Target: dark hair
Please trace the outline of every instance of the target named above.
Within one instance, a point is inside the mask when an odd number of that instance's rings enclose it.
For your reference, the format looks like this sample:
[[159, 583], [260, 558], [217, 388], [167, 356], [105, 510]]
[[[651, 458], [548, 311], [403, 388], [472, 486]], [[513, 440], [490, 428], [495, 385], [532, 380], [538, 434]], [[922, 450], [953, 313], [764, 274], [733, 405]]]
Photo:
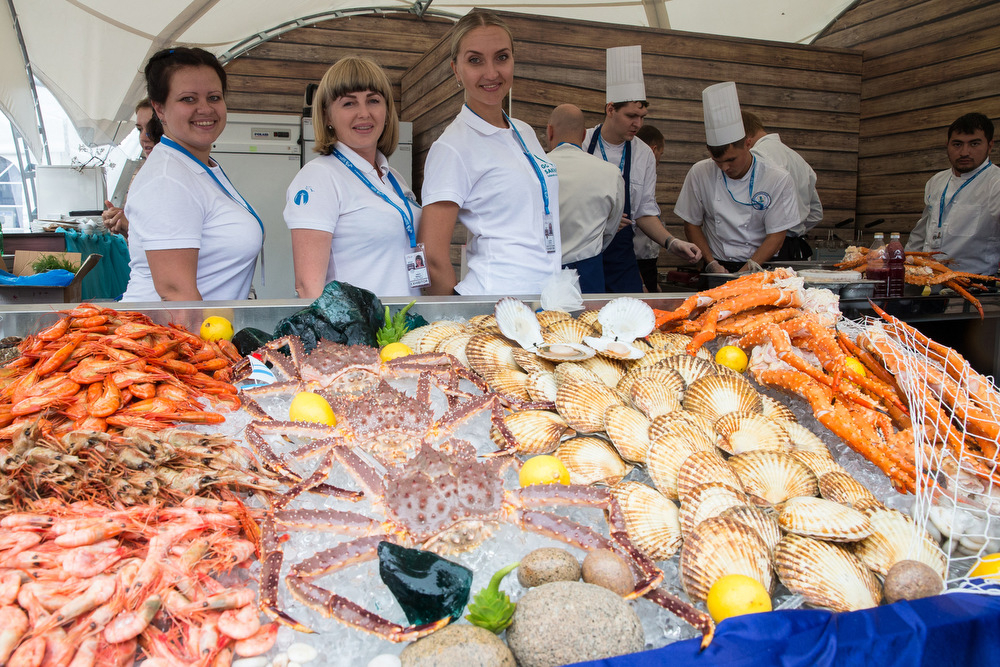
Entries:
[[618, 111], [626, 105], [635, 102], [639, 103], [641, 108], [648, 108], [649, 104], [647, 100], [630, 100], [630, 101], [610, 103], [615, 111]]
[[186, 67], [199, 67], [204, 66], [212, 68], [217, 74], [220, 79], [223, 95], [227, 92], [227, 82], [225, 70], [214, 55], [200, 48], [176, 47], [162, 50], [153, 55], [147, 63], [144, 71], [147, 88], [147, 94], [152, 103], [165, 104], [169, 93], [171, 77], [176, 70]]
[[746, 137], [745, 135], [744, 137], [734, 142], [720, 146], [707, 146], [708, 149], [712, 157], [717, 159], [722, 157], [727, 152], [730, 147], [738, 149], [745, 147]]
[[507, 34], [511, 43], [511, 51], [513, 55], [513, 38], [509, 26], [497, 15], [491, 11], [477, 8], [469, 12], [456, 22], [451, 30], [450, 47], [451, 62], [456, 63], [461, 42], [467, 33], [476, 28], [494, 26], [503, 29]]
[[994, 125], [990, 119], [984, 114], [974, 112], [963, 115], [954, 121], [949, 128], [948, 133], [949, 141], [954, 133], [973, 135], [977, 130], [982, 130], [987, 142], [992, 142], [994, 134]]
[[746, 111], [742, 111], [741, 114], [746, 136], [752, 137], [759, 132], [766, 132], [761, 120], [756, 114]]
[[665, 139], [662, 133], [655, 127], [651, 125], [645, 124], [636, 132], [635, 136], [645, 143], [650, 147], [659, 146], [665, 147]]

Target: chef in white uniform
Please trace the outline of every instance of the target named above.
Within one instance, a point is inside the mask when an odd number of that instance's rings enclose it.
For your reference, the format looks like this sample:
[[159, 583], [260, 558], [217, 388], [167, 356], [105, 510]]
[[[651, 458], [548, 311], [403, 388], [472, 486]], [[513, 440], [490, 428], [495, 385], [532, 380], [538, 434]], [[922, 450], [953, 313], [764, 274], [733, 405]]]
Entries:
[[707, 146], [712, 157], [696, 163], [688, 172], [674, 210], [685, 222], [685, 232], [689, 240], [697, 245], [706, 261], [705, 270], [709, 272], [736, 272], [742, 270], [750, 259], [758, 263], [768, 262], [781, 247], [787, 231], [799, 223], [797, 200], [792, 179], [786, 171], [751, 152], [742, 121], [735, 83], [727, 82], [708, 87], [703, 92], [703, 99]]
[[992, 163], [989, 156], [993, 145], [994, 125], [988, 117], [980, 113], [970, 113], [957, 118], [948, 129], [947, 154], [952, 167], [933, 175], [925, 186], [924, 213], [910, 234], [906, 247], [907, 251], [939, 251], [938, 260], [951, 259], [950, 269], [984, 275], [997, 275], [1000, 259], [1000, 169]]

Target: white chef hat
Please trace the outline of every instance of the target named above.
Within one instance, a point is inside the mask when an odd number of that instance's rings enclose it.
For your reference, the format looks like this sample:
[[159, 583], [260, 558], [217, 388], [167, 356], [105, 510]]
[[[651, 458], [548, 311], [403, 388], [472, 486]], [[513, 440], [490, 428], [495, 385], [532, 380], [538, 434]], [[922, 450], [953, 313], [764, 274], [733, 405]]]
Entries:
[[724, 146], [740, 140], [745, 137], [746, 132], [743, 124], [735, 82], [723, 82], [708, 87], [703, 90], [703, 97], [704, 119], [706, 134], [706, 143], [710, 146]]
[[646, 100], [642, 64], [641, 45], [615, 47], [606, 49], [606, 103], [616, 103]]

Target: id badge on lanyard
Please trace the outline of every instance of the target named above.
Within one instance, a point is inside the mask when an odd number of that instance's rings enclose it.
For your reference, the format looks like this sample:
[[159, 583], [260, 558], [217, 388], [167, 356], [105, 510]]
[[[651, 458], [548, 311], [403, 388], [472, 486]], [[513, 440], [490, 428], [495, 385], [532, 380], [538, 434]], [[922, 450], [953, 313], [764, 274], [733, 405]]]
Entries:
[[930, 247], [932, 250], [936, 250], [940, 249], [942, 245], [943, 239], [942, 229], [939, 227], [933, 230], [930, 240]]
[[548, 188], [542, 170], [539, 166], [536, 159], [530, 152], [513, 122], [504, 114], [507, 121], [521, 147], [523, 153], [535, 172], [541, 188], [544, 207], [542, 231], [546, 253], [556, 253], [556, 244], [554, 226], [554, 219], [550, 211], [550, 204]]

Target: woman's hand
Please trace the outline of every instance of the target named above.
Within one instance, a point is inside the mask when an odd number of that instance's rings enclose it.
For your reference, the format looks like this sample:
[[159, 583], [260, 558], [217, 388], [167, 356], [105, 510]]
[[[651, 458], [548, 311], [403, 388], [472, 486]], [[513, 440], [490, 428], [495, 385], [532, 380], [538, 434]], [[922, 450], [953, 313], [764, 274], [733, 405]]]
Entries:
[[110, 201], [106, 199], [105, 204], [107, 208], [102, 213], [102, 221], [106, 228], [112, 233], [122, 234], [123, 236], [127, 236], [128, 230], [128, 221], [124, 214], [123, 209], [112, 205]]
[[291, 234], [295, 281], [295, 288], [299, 297], [314, 300], [320, 296], [326, 284], [326, 280], [331, 254], [333, 234], [326, 231], [306, 229], [292, 229]]
[[424, 243], [430, 285], [426, 292], [431, 295], [452, 295], [456, 284], [455, 272], [451, 262], [450, 253], [451, 241], [459, 210], [459, 206], [456, 202], [442, 201], [423, 206], [417, 238], [418, 243]]
[[146, 256], [154, 286], [163, 301], [201, 301], [202, 298], [197, 286], [197, 269], [199, 248], [181, 248], [166, 250], [146, 250]]

